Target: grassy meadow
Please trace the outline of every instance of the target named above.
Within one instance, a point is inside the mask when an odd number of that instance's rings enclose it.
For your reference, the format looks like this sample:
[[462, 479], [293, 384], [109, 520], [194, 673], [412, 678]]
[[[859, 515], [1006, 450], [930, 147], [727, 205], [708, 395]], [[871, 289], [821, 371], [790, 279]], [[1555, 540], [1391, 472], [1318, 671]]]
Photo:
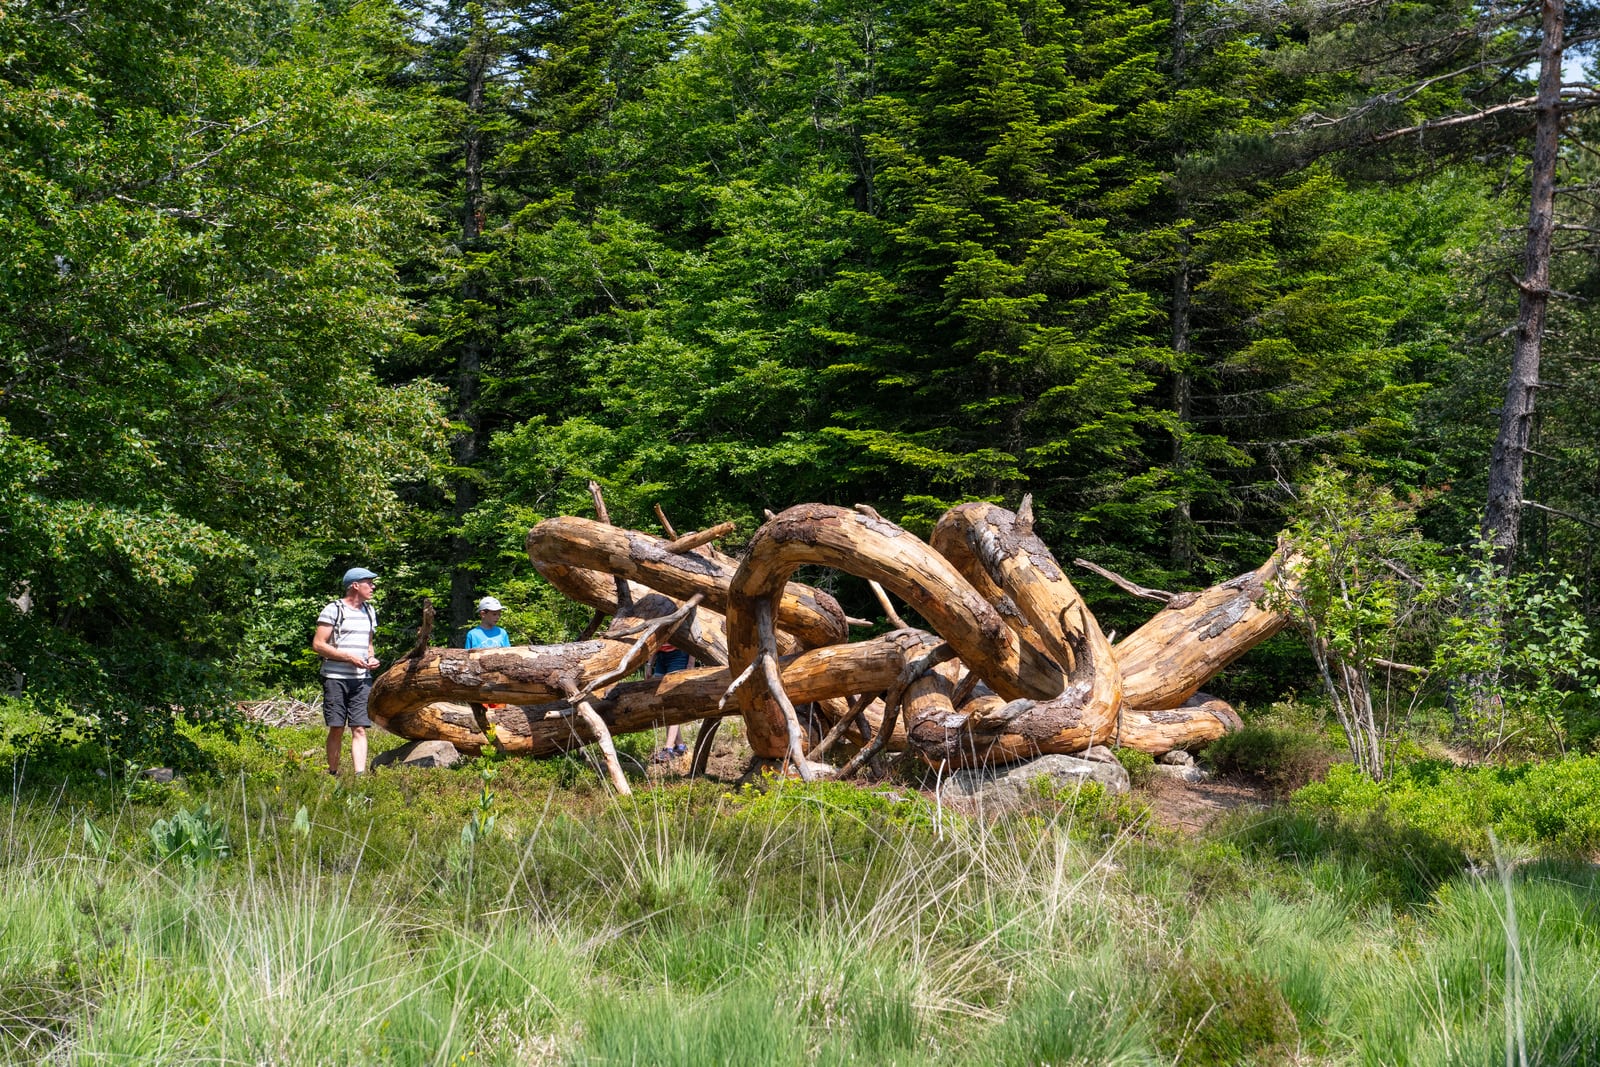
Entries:
[[1239, 816], [1197, 838], [1156, 829], [1138, 791], [1128, 800], [1041, 790], [1024, 809], [988, 822], [943, 809], [909, 785], [640, 783], [636, 798], [614, 799], [583, 762], [471, 762], [450, 770], [390, 770], [336, 781], [320, 769], [320, 729], [280, 729], [236, 739], [198, 737], [215, 769], [161, 785], [122, 775], [66, 774], [47, 760], [17, 762], [0, 842], [7, 905], [0, 913], [0, 1055], [6, 1062], [80, 1064], [1052, 1064], [1586, 1064], [1600, 1062], [1600, 873], [1582, 849], [1506, 844], [1495, 858], [1424, 824], [1386, 821], [1381, 805], [1343, 811], [1292, 804]]

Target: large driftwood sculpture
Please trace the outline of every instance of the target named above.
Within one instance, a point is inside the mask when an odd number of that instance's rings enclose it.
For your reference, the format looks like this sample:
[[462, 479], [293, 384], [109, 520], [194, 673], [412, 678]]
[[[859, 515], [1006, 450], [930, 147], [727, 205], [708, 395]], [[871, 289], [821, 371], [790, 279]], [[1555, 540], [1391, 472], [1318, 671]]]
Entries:
[[[1026, 499], [1018, 514], [984, 502], [954, 507], [925, 542], [866, 508], [801, 505], [769, 518], [736, 561], [710, 544], [731, 526], [671, 540], [573, 516], [546, 520], [528, 533], [527, 550], [536, 569], [564, 594], [612, 621], [591, 638], [561, 645], [466, 651], [419, 646], [374, 683], [369, 706], [374, 722], [406, 738], [440, 738], [472, 752], [491, 745], [506, 753], [541, 756], [597, 743], [620, 790], [628, 789], [610, 741], [614, 733], [703, 719], [698, 770], [719, 716], [740, 714], [757, 757], [784, 761], [804, 777], [853, 773], [880, 752], [911, 750], [938, 766], [998, 763], [1114, 742], [1155, 754], [1205, 743], [1239, 724], [1230, 707], [1198, 690], [1223, 667], [1283, 627], [1287, 619], [1266, 602], [1271, 583], [1289, 580], [1281, 551], [1255, 571], [1194, 594], [1163, 594], [1165, 608], [1114, 647], [1049, 550], [1034, 533]], [[847, 641], [847, 617], [830, 595], [788, 579], [802, 566], [835, 568], [870, 581], [896, 624], [890, 592], [914, 609], [930, 630], [903, 628], [869, 640]], [[625, 681], [666, 640], [691, 651], [704, 666], [645, 681]], [[839, 769], [820, 761], [839, 746], [855, 754]]]

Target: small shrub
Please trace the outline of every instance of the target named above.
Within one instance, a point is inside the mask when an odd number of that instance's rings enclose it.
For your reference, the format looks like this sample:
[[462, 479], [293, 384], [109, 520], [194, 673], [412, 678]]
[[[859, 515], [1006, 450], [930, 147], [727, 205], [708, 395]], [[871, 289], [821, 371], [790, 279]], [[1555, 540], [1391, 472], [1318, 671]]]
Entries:
[[1224, 735], [1206, 748], [1203, 759], [1216, 773], [1259, 781], [1280, 794], [1286, 795], [1325, 776], [1334, 759], [1333, 753], [1323, 740], [1290, 729], [1257, 725], [1248, 725], [1239, 731]]
[[1155, 778], [1155, 758], [1148, 753], [1130, 748], [1119, 748], [1114, 750], [1116, 757], [1129, 775], [1130, 784], [1134, 787], [1144, 787]]
[[834, 816], [856, 817], [868, 822], [879, 820], [892, 825], [927, 828], [933, 825], [933, 808], [920, 794], [897, 788], [865, 788], [849, 782], [827, 780], [808, 783], [780, 780], [770, 776], [763, 781], [764, 788], [748, 783], [737, 793], [728, 795], [735, 809], [756, 820], [784, 813], [809, 810]]
[[232, 854], [225, 821], [213, 815], [208, 803], [192, 811], [184, 809], [167, 819], [157, 821], [150, 829], [150, 836], [157, 859], [164, 862], [176, 859], [186, 868], [194, 868], [207, 865]]
[[1424, 760], [1397, 767], [1390, 781], [1375, 783], [1363, 779], [1346, 765], [1332, 768], [1323, 782], [1311, 784], [1295, 793], [1294, 804], [1298, 810], [1332, 815], [1349, 824], [1376, 815], [1398, 826], [1415, 829], [1482, 858], [1490, 854], [1486, 832], [1492, 827], [1504, 843], [1537, 846], [1579, 856], [1600, 848], [1600, 757], [1583, 757], [1508, 766], [1457, 767], [1439, 760]]

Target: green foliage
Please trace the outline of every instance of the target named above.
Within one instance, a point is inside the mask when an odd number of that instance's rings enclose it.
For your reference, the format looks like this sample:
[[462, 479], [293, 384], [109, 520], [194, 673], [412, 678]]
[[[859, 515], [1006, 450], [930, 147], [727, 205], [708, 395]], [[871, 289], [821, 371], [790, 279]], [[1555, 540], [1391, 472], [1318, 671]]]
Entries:
[[1580, 592], [1571, 578], [1535, 572], [1512, 575], [1494, 563], [1487, 545], [1480, 544], [1470, 563], [1455, 572], [1453, 589], [1456, 612], [1446, 621], [1434, 654], [1434, 667], [1445, 678], [1464, 688], [1457, 696], [1457, 719], [1466, 740], [1486, 755], [1546, 754], [1565, 750], [1575, 732], [1582, 741], [1594, 737], [1596, 720], [1600, 715], [1600, 661], [1595, 654], [1596, 641], [1584, 614]]
[[1148, 753], [1129, 748], [1120, 747], [1113, 750], [1118, 761], [1128, 773], [1131, 787], [1138, 788], [1148, 785], [1155, 777], [1155, 758]]
[[1203, 759], [1216, 773], [1257, 780], [1284, 796], [1325, 775], [1336, 756], [1321, 737], [1299, 729], [1247, 723], [1243, 729], [1223, 735], [1204, 749]]
[[[1416, 697], [1416, 689], [1403, 684], [1405, 673], [1385, 666], [1413, 658], [1421, 637], [1430, 636], [1437, 619], [1432, 610], [1443, 594], [1437, 574], [1437, 548], [1424, 540], [1416, 525], [1414, 502], [1399, 500], [1393, 491], [1327, 463], [1300, 489], [1288, 533], [1291, 575], [1273, 597], [1304, 633], [1356, 765], [1375, 778], [1384, 775], [1383, 742], [1403, 699]], [[1376, 678], [1383, 668], [1391, 679], [1381, 685]]]
[[397, 107], [373, 64], [372, 41], [396, 29], [389, 12], [373, 4], [294, 17], [281, 6], [108, 4], [67, 20], [36, 4], [0, 18], [0, 109], [7, 163], [0, 179], [0, 299], [9, 310], [0, 329], [0, 525], [8, 531], [0, 560], [0, 669], [22, 675], [27, 691], [97, 716], [105, 740], [121, 752], [174, 750], [173, 720], [224, 717], [233, 680], [225, 665], [245, 626], [253, 561], [289, 541], [380, 541], [405, 512], [395, 483], [427, 479], [443, 427], [427, 386], [378, 387], [371, 360], [405, 333], [405, 317], [389, 256], [415, 235], [421, 204], [407, 187], [421, 114]]
[[931, 805], [918, 793], [890, 787], [863, 789], [849, 782], [829, 781], [802, 783], [773, 778], [760, 785], [748, 784], [727, 798], [734, 809], [751, 820], [758, 821], [789, 813], [859, 820], [873, 826], [930, 827], [934, 821]]
[[209, 804], [203, 804], [193, 810], [181, 809], [169, 818], [159, 820], [150, 827], [149, 835], [156, 859], [162, 862], [178, 861], [186, 870], [205, 867], [232, 854], [226, 821], [213, 813]]
[[1501, 766], [1460, 767], [1437, 761], [1424, 761], [1398, 766], [1391, 779], [1380, 784], [1364, 780], [1347, 765], [1335, 765], [1322, 783], [1309, 784], [1294, 795], [1295, 807], [1306, 812], [1328, 812], [1355, 824], [1377, 815], [1395, 825], [1420, 832], [1482, 857], [1489, 856], [1488, 832], [1491, 828], [1503, 842], [1520, 847], [1582, 855], [1600, 846], [1600, 757], [1570, 757], [1559, 761]]

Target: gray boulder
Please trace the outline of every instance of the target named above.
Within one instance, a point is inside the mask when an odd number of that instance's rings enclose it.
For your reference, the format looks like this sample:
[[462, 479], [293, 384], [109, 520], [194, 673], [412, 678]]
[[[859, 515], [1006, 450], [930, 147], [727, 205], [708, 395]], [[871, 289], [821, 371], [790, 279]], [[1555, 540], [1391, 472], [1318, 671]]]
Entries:
[[1078, 787], [1087, 782], [1096, 782], [1114, 794], [1126, 794], [1130, 787], [1127, 771], [1118, 763], [1097, 762], [1053, 753], [1020, 765], [995, 768], [971, 768], [958, 771], [942, 783], [939, 792], [942, 800], [970, 800], [990, 809], [1002, 809], [1019, 805], [1025, 798], [1037, 794], [1036, 779], [1045, 778], [1053, 789]]
[[1189, 752], [1179, 749], [1172, 749], [1160, 756], [1157, 761], [1161, 764], [1180, 767], [1193, 765], [1195, 761]]
[[431, 767], [453, 767], [461, 761], [461, 754], [450, 742], [442, 740], [424, 740], [414, 742], [380, 754], [370, 762], [373, 769], [390, 765], [422, 768]]
[[1191, 763], [1187, 765], [1157, 764], [1153, 769], [1157, 775], [1192, 783], [1206, 780], [1210, 776], [1198, 765]]

